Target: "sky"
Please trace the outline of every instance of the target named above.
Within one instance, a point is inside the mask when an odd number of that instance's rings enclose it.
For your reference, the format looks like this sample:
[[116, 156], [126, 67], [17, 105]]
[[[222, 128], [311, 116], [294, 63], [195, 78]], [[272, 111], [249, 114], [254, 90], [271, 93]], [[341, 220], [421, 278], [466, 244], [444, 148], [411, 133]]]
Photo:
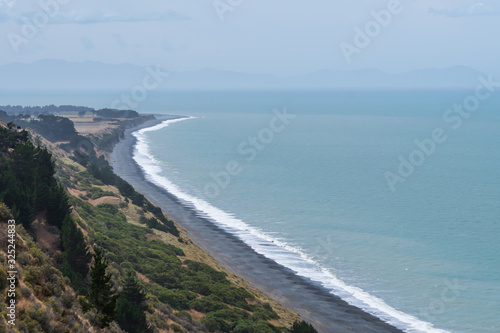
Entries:
[[500, 0], [363, 0], [344, 1], [324, 0], [145, 0], [141, 1], [119, 0], [98, 1], [94, 0], [0, 0], [0, 65], [21, 62], [29, 63], [44, 59], [58, 59], [72, 62], [93, 61], [115, 64], [157, 65], [176, 71], [215, 69], [254, 73], [263, 73], [287, 76], [327, 69], [348, 70], [371, 68], [393, 73], [397, 73], [424, 68], [440, 68], [463, 65], [485, 72], [499, 72], [500, 43], [497, 38], [500, 28]]

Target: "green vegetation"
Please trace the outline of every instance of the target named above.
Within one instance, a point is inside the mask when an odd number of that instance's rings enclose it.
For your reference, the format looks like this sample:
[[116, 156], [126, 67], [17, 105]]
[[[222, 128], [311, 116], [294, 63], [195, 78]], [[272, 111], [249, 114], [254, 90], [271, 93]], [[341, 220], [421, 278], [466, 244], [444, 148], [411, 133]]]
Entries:
[[0, 153], [0, 200], [6, 203], [11, 209], [15, 217], [28, 229], [35, 216], [40, 213], [46, 214], [48, 223], [61, 228], [64, 217], [69, 213], [69, 207], [64, 189], [59, 185], [54, 177], [54, 166], [49, 152], [44, 148], [36, 147], [29, 141], [27, 133], [11, 127], [10, 129], [0, 128]]
[[89, 198], [94, 200], [105, 196], [115, 196], [115, 194], [114, 193], [109, 191], [105, 191], [98, 187], [91, 187], [88, 192], [89, 192]]
[[118, 296], [114, 290], [111, 281], [111, 276], [106, 271], [108, 265], [107, 261], [104, 257], [101, 249], [95, 247], [94, 262], [91, 272], [91, 281], [89, 294], [88, 298], [91, 305], [96, 309], [98, 314], [97, 321], [99, 327], [104, 328], [108, 326], [115, 318], [115, 307]]
[[[7, 274], [4, 266], [6, 258], [5, 250], [6, 246], [0, 247], [0, 313], [0, 332], [27, 332], [32, 333], [55, 332], [71, 332], [84, 333], [89, 332], [91, 328], [86, 321], [81, 308], [76, 301], [76, 297], [69, 284], [69, 280], [63, 277], [60, 271], [55, 268], [52, 259], [40, 249], [38, 245], [22, 226], [16, 226], [18, 240], [16, 244], [18, 277], [21, 282], [17, 284], [16, 292], [17, 312], [16, 330], [9, 329], [6, 320], [7, 310], [6, 306], [7, 296]], [[0, 223], [0, 228], [4, 228], [5, 224]], [[2, 203], [0, 207], [6, 207]]]
[[89, 225], [91, 229], [90, 235], [94, 242], [105, 250], [111, 260], [118, 263], [123, 263], [119, 269], [131, 268], [145, 276], [154, 283], [146, 284], [146, 291], [157, 296], [159, 301], [167, 304], [177, 310], [194, 310], [208, 315], [201, 321], [212, 331], [219, 330], [225, 332], [229, 332], [239, 325], [251, 326], [257, 331], [263, 325], [269, 329], [261, 332], [282, 332], [270, 324], [266, 320], [279, 318], [269, 305], [258, 303], [253, 305], [249, 301], [254, 301], [254, 296], [244, 289], [236, 287], [227, 279], [225, 274], [216, 270], [205, 264], [189, 260], [181, 260], [185, 255], [182, 250], [174, 246], [155, 239], [148, 239], [151, 232], [148, 228], [140, 227], [127, 223], [125, 215], [112, 205], [104, 204], [95, 207], [88, 203], [72, 196], [73, 205], [79, 214]]
[[[79, 164], [59, 160], [55, 164], [51, 153], [30, 141], [28, 133], [11, 124], [6, 127], [0, 125], [0, 216], [4, 222], [13, 215], [26, 229], [19, 225], [20, 244], [17, 259], [20, 271], [20, 284], [15, 298], [25, 299], [17, 328], [21, 332], [86, 332], [90, 331], [113, 332], [150, 332], [162, 329], [180, 332], [288, 332], [286, 328], [273, 325], [278, 316], [271, 306], [258, 300], [250, 293], [229, 280], [226, 274], [200, 262], [187, 259], [183, 250], [158, 238], [166, 232], [178, 238], [180, 234], [173, 221], [165, 216], [161, 209], [153, 205], [126, 182], [114, 174], [105, 160], [97, 157], [95, 149], [91, 142], [83, 148], [78, 142], [78, 137], [65, 146]], [[45, 254], [33, 239], [41, 223], [57, 230], [57, 236]], [[66, 186], [80, 191], [80, 197], [95, 199], [104, 196], [115, 196], [123, 202], [114, 205], [106, 203], [95, 206], [80, 198], [68, 195], [54, 175], [56, 169], [60, 181]], [[0, 264], [0, 311], [5, 311], [6, 270]], [[297, 323], [291, 332], [311, 332], [312, 327], [305, 323]], [[129, 223], [124, 213], [140, 222], [142, 227]], [[94, 247], [93, 263], [90, 270], [91, 257], [89, 247]], [[3, 247], [0, 251], [0, 263], [5, 261]], [[115, 186], [118, 190], [108, 187], [102, 190], [104, 184]], [[4, 316], [0, 316], [0, 329], [3, 325]], [[76, 150], [82, 154], [78, 160]]]
[[130, 110], [126, 110], [106, 109], [102, 109], [97, 111], [95, 113], [101, 117], [110, 118], [135, 118], [139, 117], [139, 115], [136, 111]]
[[145, 314], [148, 308], [146, 302], [146, 296], [136, 277], [135, 272], [129, 270], [123, 284], [124, 286], [117, 303], [116, 309], [117, 317], [117, 321], [122, 329], [130, 333], [150, 333], [153, 331], [147, 323], [146, 316]]
[[66, 216], [63, 222], [61, 235], [63, 252], [62, 255], [62, 262], [60, 269], [64, 275], [69, 277], [72, 282], [72, 285], [76, 292], [84, 293], [86, 289], [85, 279], [89, 271], [88, 266], [91, 256], [88, 251], [88, 247], [81, 231], [73, 220], [68, 216]]
[[3, 222], [4, 222], [14, 218], [13, 217], [10, 212], [10, 211], [6, 205], [2, 202], [0, 202], [0, 221]]
[[1, 154], [0, 159], [0, 201], [5, 203], [11, 210], [15, 218], [19, 221], [29, 230], [32, 222], [36, 216], [42, 216], [48, 224], [56, 227], [61, 230], [62, 258], [61, 269], [66, 276], [70, 277], [76, 290], [85, 290], [84, 280], [87, 275], [90, 258], [87, 252], [87, 247], [81, 231], [77, 227], [74, 220], [70, 216], [70, 207], [65, 190], [58, 184], [54, 176], [54, 166], [51, 154], [44, 148], [34, 146], [28, 139], [27, 133], [10, 126], [10, 128], [0, 128], [0, 150]]
[[41, 107], [39, 106], [23, 106], [17, 105], [15, 106], [7, 105], [5, 106], [1, 106], [0, 109], [7, 115], [6, 111], [14, 115], [31, 115], [35, 116], [44, 115], [50, 115], [55, 113], [70, 112], [78, 112], [78, 116], [83, 116], [87, 113], [94, 114], [100, 117], [107, 118], [135, 118], [139, 117], [138, 112], [131, 110], [106, 109], [96, 110], [92, 108], [80, 106], [64, 105], [59, 106], [49, 105]]
[[39, 107], [41, 106], [32, 106], [10, 105], [2, 106], [1, 105], [0, 109], [16, 115], [23, 114], [35, 115], [36, 116], [42, 114], [47, 114], [52, 113], [69, 111], [88, 112], [93, 113], [96, 111], [92, 108], [80, 106], [64, 105], [58, 106], [50, 105]]
[[135, 191], [135, 189], [127, 182], [118, 176], [112, 171], [111, 167], [107, 164], [101, 167], [93, 163], [88, 166], [88, 172], [97, 179], [108, 185], [116, 186], [122, 195], [131, 200], [132, 203], [149, 211], [156, 217], [153, 219], [141, 222], [148, 225], [149, 227], [179, 236], [179, 232], [172, 220], [169, 219], [165, 216], [160, 208], [153, 205], [141, 194]]
[[52, 115], [40, 115], [37, 120], [26, 121], [20, 120], [16, 120], [15, 123], [22, 127], [26, 128], [28, 127], [36, 131], [41, 135], [50, 141], [68, 141], [77, 134], [74, 125], [72, 121], [64, 117], [60, 117]]
[[291, 332], [292, 333], [317, 333], [313, 326], [308, 323], [304, 321], [300, 322], [295, 322], [292, 327]]
[[51, 115], [39, 115], [36, 119], [29, 116], [20, 115], [16, 116], [9, 116], [5, 111], [0, 111], [0, 120], [7, 122], [11, 122], [23, 128], [31, 128], [50, 141], [68, 141], [77, 134], [73, 122], [67, 118]]

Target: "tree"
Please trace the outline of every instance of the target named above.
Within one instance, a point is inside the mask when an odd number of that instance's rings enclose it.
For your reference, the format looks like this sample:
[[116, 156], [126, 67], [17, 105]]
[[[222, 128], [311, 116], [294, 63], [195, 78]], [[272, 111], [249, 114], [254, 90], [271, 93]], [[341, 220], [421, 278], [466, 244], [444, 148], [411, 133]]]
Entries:
[[47, 220], [48, 224], [53, 225], [61, 229], [64, 219], [71, 211], [71, 207], [68, 201], [68, 197], [65, 190], [61, 185], [56, 182], [53, 182], [50, 187], [49, 191], [50, 195], [50, 201], [47, 207]]
[[118, 296], [113, 288], [111, 281], [111, 275], [107, 274], [106, 270], [108, 266], [108, 262], [105, 258], [101, 249], [96, 247], [94, 250], [94, 264], [91, 270], [91, 282], [89, 294], [89, 300], [92, 306], [97, 310], [98, 314], [97, 320], [100, 327], [103, 328], [107, 327], [115, 318], [115, 307]]
[[298, 322], [297, 320], [293, 325], [291, 331], [291, 333], [317, 333], [317, 330], [310, 324], [304, 321]]
[[67, 252], [69, 258], [71, 258], [71, 265], [74, 271], [79, 273], [85, 277], [88, 273], [89, 270], [88, 265], [90, 261], [90, 254], [82, 232], [77, 226], [74, 220], [68, 215], [67, 215], [63, 222], [62, 231], [62, 243], [64, 251]]
[[8, 128], [0, 127], [0, 199], [11, 208], [12, 214], [28, 229], [35, 215], [43, 212], [47, 218], [47, 222], [60, 228], [64, 218], [70, 211], [70, 206], [64, 189], [58, 185], [54, 175], [54, 165], [51, 154], [44, 148], [34, 146], [28, 138], [26, 131], [19, 131], [11, 123]]
[[124, 282], [124, 288], [117, 302], [116, 310], [117, 314], [117, 321], [122, 329], [130, 333], [148, 333], [152, 331], [148, 324], [147, 324], [145, 312], [147, 310], [146, 297], [141, 286], [140, 287], [134, 271], [129, 271]]
[[68, 214], [63, 221], [61, 233], [62, 247], [63, 249], [61, 270], [65, 276], [69, 277], [72, 283], [72, 287], [79, 292], [85, 292], [86, 290], [85, 279], [88, 273], [91, 256], [88, 251], [88, 247], [81, 231], [73, 220]]

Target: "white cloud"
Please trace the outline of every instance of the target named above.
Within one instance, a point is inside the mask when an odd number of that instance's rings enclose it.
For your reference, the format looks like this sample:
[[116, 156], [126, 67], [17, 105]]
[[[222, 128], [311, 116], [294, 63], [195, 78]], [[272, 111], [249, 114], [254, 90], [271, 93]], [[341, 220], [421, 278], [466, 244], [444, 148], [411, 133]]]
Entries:
[[[228, 13], [224, 22], [220, 21], [210, 1], [149, 0], [144, 2], [125, 0], [87, 0], [83, 1], [68, 1], [48, 23], [49, 27], [41, 27], [40, 31], [18, 55], [11, 53], [7, 38], [3, 38], [0, 64], [51, 58], [79, 61], [94, 60], [108, 63], [159, 64], [175, 70], [191, 70], [209, 68], [287, 75], [314, 71], [326, 68], [335, 69], [375, 68], [397, 72], [426, 67], [443, 67], [455, 65], [466, 65], [486, 71], [499, 67], [500, 44], [491, 42], [491, 35], [484, 32], [500, 30], [500, 23], [497, 16], [489, 16], [500, 12], [500, 0], [437, 0], [401, 1], [405, 9], [402, 15], [393, 18], [391, 23], [352, 66], [348, 67], [339, 50], [338, 43], [354, 38], [354, 26], [364, 27], [371, 18], [370, 12], [384, 9], [388, 3], [369, 0], [348, 1], [314, 0], [308, 2], [283, 0], [263, 1], [245, 1], [233, 11]], [[0, 23], [2, 29], [22, 35], [24, 22], [20, 18], [24, 17], [33, 22], [33, 14], [42, 11], [38, 1], [17, 1], [12, 8], [0, 7], [0, 15], [7, 15], [9, 22]], [[88, 38], [96, 47], [85, 53], [82, 38]], [[42, 45], [45, 49], [31, 52], [36, 44]], [[429, 14], [429, 7], [434, 7], [435, 14]], [[473, 25], [463, 21], [474, 20]], [[158, 20], [170, 20], [164, 23]]]
[[4, 22], [9, 21], [11, 17], [9, 13], [11, 12], [11, 8], [16, 4], [16, 0], [0, 0], [0, 22]]
[[3, 7], [7, 8], [8, 9], [12, 8], [15, 5], [16, 1], [17, 0], [0, 0], [0, 8]]
[[[50, 15], [49, 24], [88, 24], [107, 23], [126, 22], [130, 23], [141, 22], [156, 22], [177, 21], [190, 20], [189, 16], [170, 10], [160, 13], [150, 12], [152, 13], [129, 12], [125, 13], [121, 12], [105, 12], [100, 10], [78, 9], [72, 9], [74, 10], [66, 11], [62, 10], [55, 15]], [[27, 12], [15, 15], [10, 13], [4, 13], [0, 12], [0, 22], [11, 20], [23, 25], [23, 18], [30, 18], [44, 12], [40, 10], [36, 12]]]
[[110, 12], [106, 13], [101, 11], [93, 11], [73, 10], [69, 12], [63, 12], [55, 19], [54, 23], [92, 24], [99, 23], [122, 22], [153, 22], [172, 21], [189, 20], [190, 18], [183, 14], [172, 11], [167, 11], [163, 13], [128, 13]]
[[463, 6], [451, 8], [439, 8], [437, 9], [433, 7], [429, 7], [429, 13], [436, 15], [440, 15], [449, 17], [453, 18], [460, 17], [481, 16], [490, 15], [496, 15], [500, 14], [499, 12], [481, 2], [477, 2], [469, 6]]

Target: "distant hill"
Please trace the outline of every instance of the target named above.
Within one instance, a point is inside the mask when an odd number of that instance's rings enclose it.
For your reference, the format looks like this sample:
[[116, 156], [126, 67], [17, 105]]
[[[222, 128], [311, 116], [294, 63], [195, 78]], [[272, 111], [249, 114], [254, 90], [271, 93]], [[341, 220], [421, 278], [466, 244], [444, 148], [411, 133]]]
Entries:
[[[375, 88], [384, 89], [441, 89], [470, 88], [475, 86], [477, 79], [482, 73], [469, 67], [461, 66], [457, 66], [441, 69], [424, 69], [398, 74], [392, 74], [373, 69], [346, 71], [330, 70], [324, 70], [302, 75], [287, 77], [280, 77], [272, 75], [244, 73], [211, 69], [181, 72], [170, 72], [168, 76], [161, 78], [161, 84], [158, 89], [181, 90], [201, 89], [206, 90], [250, 89], [254, 90], [265, 89], [371, 89]], [[19, 63], [0, 66], [0, 74], [2, 78], [0, 89], [8, 90], [80, 90], [103, 89], [130, 90], [137, 85], [141, 85], [148, 72], [145, 67], [127, 64], [113, 65], [96, 62], [77, 62], [73, 63], [56, 60], [44, 60], [29, 64], [23, 64]], [[158, 70], [165, 74], [168, 68]], [[151, 66], [150, 70], [156, 71], [156, 66]]]

